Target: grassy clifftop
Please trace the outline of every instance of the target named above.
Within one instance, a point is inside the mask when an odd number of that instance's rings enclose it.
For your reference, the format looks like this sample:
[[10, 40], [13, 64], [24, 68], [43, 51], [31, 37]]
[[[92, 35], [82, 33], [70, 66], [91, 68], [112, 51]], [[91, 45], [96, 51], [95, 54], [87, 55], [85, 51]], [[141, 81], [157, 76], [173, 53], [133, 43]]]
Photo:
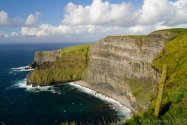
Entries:
[[135, 125], [135, 124], [144, 125], [180, 125], [186, 125], [187, 123], [187, 29], [172, 29], [168, 30], [162, 30], [162, 31], [166, 31], [173, 32], [177, 33], [177, 36], [171, 40], [167, 42], [162, 52], [158, 54], [157, 58], [155, 58], [153, 62], [153, 66], [158, 70], [161, 71], [163, 65], [166, 64], [168, 65], [168, 69], [167, 78], [165, 85], [165, 87], [160, 113], [160, 117], [158, 118], [154, 117], [153, 114], [156, 100], [156, 96], [152, 98], [152, 101], [148, 111], [144, 113], [138, 115], [133, 119], [129, 120], [126, 124]]
[[45, 64], [44, 66], [40, 66], [36, 68], [35, 69], [28, 77], [28, 81], [32, 81], [31, 82], [30, 84], [37, 85], [47, 85], [60, 82], [67, 82], [76, 80], [80, 80], [85, 69], [86, 69], [88, 62], [88, 56], [90, 44], [85, 44], [87, 45], [83, 45], [71, 47], [60, 50], [61, 54], [61, 57], [57, 58], [57, 60], [53, 62]]

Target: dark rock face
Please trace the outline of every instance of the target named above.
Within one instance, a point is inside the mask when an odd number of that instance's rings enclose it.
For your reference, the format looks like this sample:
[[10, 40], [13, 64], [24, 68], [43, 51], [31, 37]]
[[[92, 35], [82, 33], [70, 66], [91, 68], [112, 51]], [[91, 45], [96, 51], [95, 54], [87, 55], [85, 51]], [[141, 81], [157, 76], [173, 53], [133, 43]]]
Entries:
[[40, 65], [47, 62], [53, 62], [57, 60], [57, 58], [60, 58], [61, 56], [61, 51], [59, 50], [56, 50], [52, 51], [39, 51], [35, 52], [34, 60], [34, 64]]
[[29, 66], [30, 68], [34, 68], [33, 69], [38, 67], [39, 66], [34, 60]]
[[[130, 85], [132, 80], [139, 80], [149, 82], [145, 85], [150, 85], [150, 89], [153, 83], [157, 84], [160, 78], [160, 74], [152, 67], [151, 62], [156, 56], [163, 48], [165, 42], [172, 38], [175, 34], [168, 32], [158, 32], [160, 33], [155, 32], [147, 36], [138, 38], [134, 37], [113, 36], [102, 39], [90, 48], [90, 58], [89, 65], [87, 70], [87, 74], [85, 76], [85, 81], [89, 84], [90, 88], [94, 89], [100, 92], [119, 100], [124, 104], [132, 109], [137, 109], [139, 106], [146, 109], [145, 104], [139, 103], [136, 102], [142, 101], [137, 99], [132, 92], [133, 90], [138, 89], [138, 87], [134, 88]], [[109, 87], [102, 87], [107, 85]], [[148, 101], [150, 98], [145, 99]]]
[[49, 63], [54, 62], [59, 58], [61, 57], [61, 50], [56, 50], [52, 51], [36, 51], [34, 56], [34, 60], [29, 66], [29, 67], [34, 69], [35, 68], [45, 68]]

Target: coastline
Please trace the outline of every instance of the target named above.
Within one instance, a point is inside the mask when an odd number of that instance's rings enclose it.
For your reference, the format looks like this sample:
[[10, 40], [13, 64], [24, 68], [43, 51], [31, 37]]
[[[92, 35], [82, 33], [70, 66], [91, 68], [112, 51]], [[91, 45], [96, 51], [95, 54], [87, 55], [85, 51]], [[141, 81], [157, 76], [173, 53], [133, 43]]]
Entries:
[[66, 84], [70, 84], [68, 85], [72, 86], [79, 89], [81, 91], [94, 96], [104, 101], [106, 101], [106, 102], [111, 104], [111, 108], [115, 110], [122, 116], [123, 116], [123, 120], [126, 120], [132, 117], [132, 113], [131, 109], [128, 108], [118, 101], [112, 98], [100, 93], [89, 88], [84, 86], [83, 83], [86, 81], [77, 81], [68, 83]]

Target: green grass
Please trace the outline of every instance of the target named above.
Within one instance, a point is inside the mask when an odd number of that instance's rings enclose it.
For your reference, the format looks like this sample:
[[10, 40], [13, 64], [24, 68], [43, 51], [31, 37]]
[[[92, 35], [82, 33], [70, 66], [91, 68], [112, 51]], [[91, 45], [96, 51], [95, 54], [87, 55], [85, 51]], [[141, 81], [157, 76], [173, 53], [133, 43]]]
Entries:
[[46, 66], [43, 68], [37, 68], [30, 74], [28, 78], [31, 80], [33, 85], [37, 85], [37, 84], [41, 85], [45, 85], [52, 84], [60, 82], [67, 82], [71, 81], [80, 80], [84, 71], [87, 67], [88, 63], [88, 56], [90, 44], [86, 44], [86, 45], [75, 46], [67, 48], [61, 50], [61, 54], [62, 54], [61, 58], [59, 58], [54, 62], [50, 63]]
[[62, 51], [61, 49], [62, 53], [66, 53], [78, 50], [88, 48], [92, 45], [90, 44], [84, 44], [82, 45], [74, 46], [62, 49]]
[[[118, 36], [107, 36], [107, 38], [133, 38], [138, 39], [150, 37], [149, 35], [120, 35]], [[166, 29], [154, 31], [153, 33], [157, 33], [165, 31], [166, 32], [168, 32], [179, 33], [177, 34], [187, 32], [187, 29], [185, 28], [174, 28], [172, 29]]]
[[152, 100], [147, 112], [136, 115], [133, 119], [131, 119], [124, 124], [131, 125], [136, 125], [134, 124], [144, 125], [186, 125], [187, 123], [187, 29], [171, 29], [167, 30], [161, 30], [164, 31], [169, 31], [173, 32], [178, 33], [178, 35], [170, 41], [165, 44], [164, 50], [160, 53], [158, 55], [153, 61], [153, 65], [160, 73], [164, 64], [167, 64], [168, 66], [167, 80], [166, 80], [164, 92], [162, 101], [162, 105], [159, 118], [157, 118], [153, 115], [156, 99], [156, 97], [152, 98]]
[[174, 28], [170, 29], [166, 29], [154, 31], [155, 32], [165, 31], [177, 33], [182, 33], [187, 32], [187, 29], [185, 28]]
[[153, 84], [151, 80], [149, 79], [130, 79], [128, 82], [128, 84], [130, 87], [133, 94], [136, 98], [137, 102], [141, 104], [146, 105], [147, 101], [151, 99], [152, 92], [153, 88]]

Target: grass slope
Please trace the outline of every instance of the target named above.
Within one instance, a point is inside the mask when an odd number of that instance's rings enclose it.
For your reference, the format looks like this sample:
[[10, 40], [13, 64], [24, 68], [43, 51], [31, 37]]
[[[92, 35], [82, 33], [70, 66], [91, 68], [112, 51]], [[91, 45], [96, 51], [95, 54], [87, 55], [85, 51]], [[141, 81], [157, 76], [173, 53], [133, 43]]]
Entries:
[[54, 62], [48, 64], [42, 68], [37, 68], [30, 74], [29, 78], [32, 82], [35, 86], [35, 84], [44, 85], [52, 84], [60, 82], [65, 82], [77, 80], [80, 80], [82, 76], [82, 74], [86, 68], [88, 63], [88, 55], [90, 44], [85, 44], [87, 45], [83, 45], [66, 48], [61, 50], [61, 54], [62, 56]]
[[170, 41], [167, 42], [165, 46], [163, 51], [155, 58], [153, 62], [153, 66], [160, 71], [161, 71], [164, 64], [167, 64], [168, 66], [167, 80], [166, 80], [164, 93], [163, 96], [162, 105], [159, 118], [155, 118], [153, 114], [156, 100], [156, 97], [152, 97], [152, 101], [147, 112], [138, 114], [134, 118], [129, 120], [124, 124], [131, 125], [182, 125], [186, 125], [187, 123], [187, 29], [170, 29], [168, 30], [161, 30], [164, 31], [168, 31], [177, 33], [178, 35]]

